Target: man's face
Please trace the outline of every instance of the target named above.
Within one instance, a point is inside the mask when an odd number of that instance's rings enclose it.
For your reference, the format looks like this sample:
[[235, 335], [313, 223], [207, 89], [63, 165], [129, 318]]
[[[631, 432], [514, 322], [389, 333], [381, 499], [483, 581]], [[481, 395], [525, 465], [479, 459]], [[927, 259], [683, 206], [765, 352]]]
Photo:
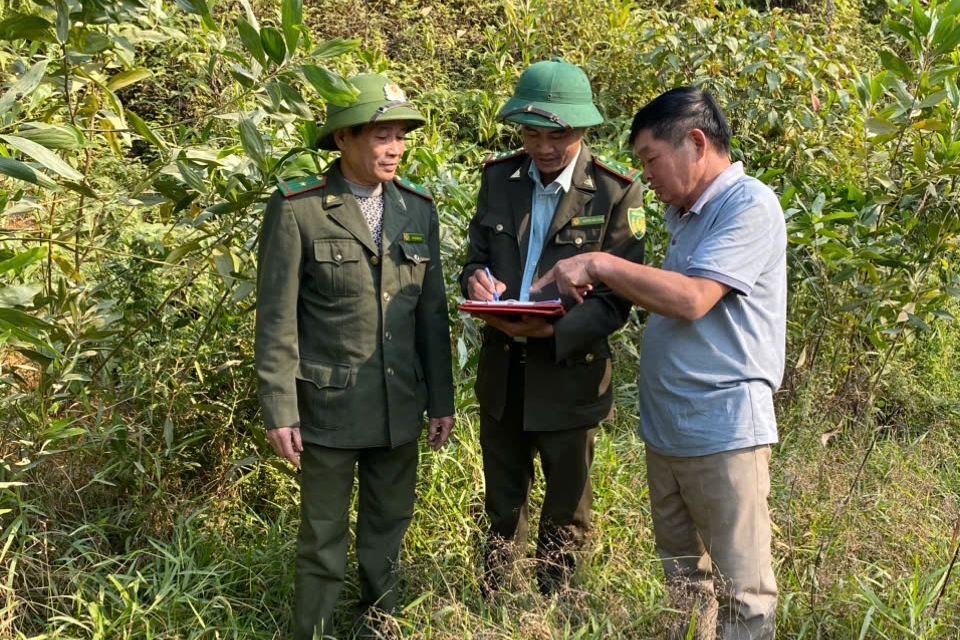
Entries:
[[690, 195], [696, 189], [695, 169], [698, 156], [695, 143], [689, 134], [676, 148], [670, 141], [655, 138], [651, 130], [645, 129], [639, 132], [634, 142], [634, 155], [643, 165], [643, 178], [654, 191], [659, 199], [668, 204], [684, 207]]
[[562, 129], [523, 125], [521, 129], [523, 137], [524, 148], [533, 160], [545, 183], [549, 182], [562, 172], [573, 159], [579, 149], [584, 132], [582, 128], [572, 129], [568, 128]]
[[405, 150], [404, 137], [410, 124], [404, 121], [393, 121], [380, 124], [375, 123], [364, 125], [359, 133], [355, 134], [349, 129], [338, 130], [334, 135], [335, 141], [341, 152], [341, 166], [345, 177], [353, 183], [371, 186], [392, 180], [395, 176], [399, 162]]

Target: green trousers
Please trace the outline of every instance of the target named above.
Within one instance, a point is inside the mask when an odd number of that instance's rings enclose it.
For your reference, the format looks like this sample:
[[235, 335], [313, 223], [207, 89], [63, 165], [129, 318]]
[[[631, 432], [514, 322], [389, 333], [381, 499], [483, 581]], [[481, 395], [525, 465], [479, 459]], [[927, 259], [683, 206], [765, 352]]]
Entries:
[[333, 613], [343, 586], [348, 546], [349, 510], [355, 472], [358, 478], [358, 512], [356, 530], [356, 548], [359, 568], [360, 590], [359, 613], [374, 608], [390, 612], [396, 603], [394, 567], [403, 537], [412, 517], [415, 493], [418, 446], [416, 441], [395, 448], [335, 449], [306, 444], [301, 455], [301, 524], [298, 537], [295, 573], [295, 640], [330, 637], [334, 635]]
[[523, 556], [527, 543], [530, 492], [534, 476], [534, 457], [539, 454], [545, 482], [545, 494], [541, 509], [536, 549], [536, 576], [540, 591], [549, 594], [567, 585], [576, 565], [576, 553], [582, 546], [590, 527], [592, 492], [589, 472], [592, 464], [597, 427], [550, 432], [524, 431], [523, 410], [524, 380], [521, 360], [513, 360], [510, 367], [507, 403], [501, 419], [497, 420], [481, 409], [480, 434], [485, 483], [485, 510], [489, 524], [484, 554], [485, 576], [482, 584], [485, 589], [499, 589], [501, 572], [519, 555]]

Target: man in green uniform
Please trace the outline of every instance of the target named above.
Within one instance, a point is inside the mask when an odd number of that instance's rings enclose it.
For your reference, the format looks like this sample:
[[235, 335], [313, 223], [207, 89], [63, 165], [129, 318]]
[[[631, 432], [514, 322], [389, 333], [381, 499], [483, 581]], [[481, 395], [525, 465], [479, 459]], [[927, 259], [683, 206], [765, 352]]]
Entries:
[[359, 621], [375, 610], [391, 611], [397, 600], [393, 567], [413, 511], [418, 445], [425, 410], [429, 414], [428, 442], [435, 450], [444, 444], [453, 425], [453, 389], [447, 307], [440, 261], [437, 213], [427, 190], [395, 178], [407, 132], [425, 121], [398, 87], [379, 74], [352, 77], [360, 96], [347, 108], [328, 106], [328, 118], [317, 139], [320, 148], [342, 152], [324, 175], [283, 181], [268, 203], [260, 237], [255, 353], [259, 395], [269, 439], [276, 452], [301, 469], [301, 525], [297, 542], [295, 614], [295, 637], [300, 640], [333, 634], [333, 611], [343, 584], [347, 553], [349, 505], [356, 466], [359, 490], [356, 542], [360, 581]]
[[[556, 322], [532, 317], [510, 320], [487, 315], [475, 389], [480, 405], [480, 433], [486, 490], [485, 508], [489, 523], [485, 556], [485, 588], [497, 588], [501, 569], [526, 546], [529, 494], [534, 472], [534, 456], [539, 452], [546, 487], [537, 540], [537, 578], [541, 593], [551, 593], [566, 584], [575, 566], [575, 550], [581, 546], [589, 527], [592, 495], [589, 475], [598, 423], [612, 416], [611, 351], [606, 337], [625, 323], [631, 306], [628, 300], [598, 285], [583, 305], [574, 305]], [[521, 126], [523, 150], [487, 157], [483, 171], [477, 211], [469, 227], [469, 252], [461, 276], [462, 295], [471, 300], [514, 299], [527, 300], [531, 284], [560, 259], [593, 251], [609, 252], [642, 263], [645, 227], [639, 171], [594, 155], [582, 141], [586, 128], [604, 121], [594, 105], [589, 80], [580, 68], [558, 59], [539, 62], [525, 70], [500, 116]], [[558, 298], [557, 290], [544, 292], [539, 299]]]

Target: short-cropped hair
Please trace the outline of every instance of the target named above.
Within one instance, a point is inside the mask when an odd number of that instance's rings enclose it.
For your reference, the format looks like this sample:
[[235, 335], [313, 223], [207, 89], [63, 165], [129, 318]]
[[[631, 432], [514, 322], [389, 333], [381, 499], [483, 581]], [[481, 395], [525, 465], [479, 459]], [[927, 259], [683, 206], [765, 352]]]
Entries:
[[709, 92], [688, 86], [672, 89], [662, 94], [645, 105], [635, 115], [631, 127], [629, 140], [632, 147], [641, 130], [650, 130], [654, 138], [668, 141], [674, 146], [678, 146], [691, 130], [700, 129], [719, 151], [729, 152], [732, 132], [721, 109], [715, 99]]

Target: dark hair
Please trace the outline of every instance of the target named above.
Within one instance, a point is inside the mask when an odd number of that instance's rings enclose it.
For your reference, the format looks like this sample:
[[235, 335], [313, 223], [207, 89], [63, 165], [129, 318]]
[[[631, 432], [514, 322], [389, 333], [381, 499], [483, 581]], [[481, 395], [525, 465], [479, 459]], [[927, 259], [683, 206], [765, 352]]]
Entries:
[[656, 139], [666, 140], [677, 147], [692, 129], [700, 129], [719, 151], [729, 152], [732, 132], [717, 102], [709, 92], [687, 86], [673, 89], [662, 94], [645, 105], [635, 115], [631, 127], [629, 141], [632, 146], [641, 131], [649, 129]]

